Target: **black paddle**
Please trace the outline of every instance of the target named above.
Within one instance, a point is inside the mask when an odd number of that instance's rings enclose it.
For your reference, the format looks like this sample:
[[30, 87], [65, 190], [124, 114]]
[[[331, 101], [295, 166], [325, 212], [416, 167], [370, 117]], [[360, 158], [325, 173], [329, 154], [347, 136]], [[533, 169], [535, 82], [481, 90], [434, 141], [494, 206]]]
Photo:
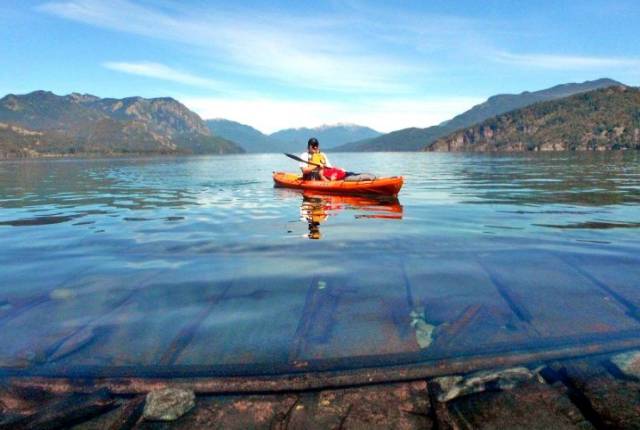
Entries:
[[310, 165], [316, 166], [319, 167], [324, 167], [322, 165], [305, 160], [295, 155], [287, 153], [284, 153], [284, 155], [295, 160], [306, 163]]
[[[310, 162], [299, 157], [295, 155], [287, 153], [284, 153], [284, 155], [295, 160], [319, 167], [325, 167], [321, 165], [316, 163]], [[345, 172], [347, 176], [357, 175], [360, 173], [350, 172]]]

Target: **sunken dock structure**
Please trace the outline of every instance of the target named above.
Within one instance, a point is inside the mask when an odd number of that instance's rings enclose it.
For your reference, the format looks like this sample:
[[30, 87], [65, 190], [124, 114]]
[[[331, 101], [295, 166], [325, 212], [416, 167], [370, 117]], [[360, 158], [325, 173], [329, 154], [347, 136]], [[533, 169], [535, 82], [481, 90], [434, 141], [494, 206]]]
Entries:
[[[302, 271], [298, 278], [253, 278], [233, 274], [247, 262], [229, 261], [220, 267], [215, 280], [199, 278], [198, 264], [210, 267], [211, 261], [194, 258], [193, 265], [177, 274], [170, 271], [122, 269], [120, 278], [89, 269], [48, 290], [10, 289], [0, 297], [0, 429], [112, 429], [261, 428], [302, 429], [347, 428], [505, 429], [579, 429], [640, 428], [640, 261], [636, 256], [596, 255], [528, 250], [526, 255], [515, 255], [518, 251], [498, 249], [464, 257], [439, 255], [437, 263], [425, 264], [425, 254], [390, 256], [375, 267], [354, 258], [352, 274]], [[26, 281], [44, 274], [18, 273]], [[354, 275], [368, 269], [366, 281]]]

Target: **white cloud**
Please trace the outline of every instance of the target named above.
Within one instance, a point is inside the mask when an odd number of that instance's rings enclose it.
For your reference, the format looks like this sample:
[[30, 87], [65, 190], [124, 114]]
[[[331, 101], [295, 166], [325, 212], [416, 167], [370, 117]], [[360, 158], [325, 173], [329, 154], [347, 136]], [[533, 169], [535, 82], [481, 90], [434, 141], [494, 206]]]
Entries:
[[351, 123], [367, 126], [383, 132], [387, 132], [409, 127], [428, 127], [449, 119], [483, 101], [475, 98], [452, 98], [422, 101], [410, 99], [395, 99], [382, 101], [338, 102], [304, 101], [270, 99], [264, 98], [246, 99], [198, 98], [181, 97], [180, 100], [188, 107], [196, 112], [204, 119], [225, 118], [249, 125], [267, 133], [290, 127], [315, 127], [322, 124]]
[[219, 89], [223, 87], [223, 84], [217, 81], [192, 75], [192, 74], [176, 70], [162, 64], [150, 62], [107, 62], [102, 65], [109, 69], [130, 74], [148, 77], [175, 82], [188, 85], [214, 89]]
[[493, 57], [498, 61], [522, 66], [561, 70], [572, 69], [587, 69], [636, 68], [640, 67], [640, 59], [636, 58], [579, 56], [547, 54], [516, 54], [505, 52], [496, 52]]
[[176, 42], [200, 49], [199, 53], [216, 66], [237, 73], [284, 83], [299, 87], [348, 92], [394, 93], [412, 91], [407, 76], [411, 74], [424, 74], [424, 68], [418, 68], [392, 55], [371, 54], [366, 44], [356, 44], [340, 30], [344, 22], [337, 20], [251, 13], [247, 11], [189, 14], [178, 11], [165, 11], [132, 3], [125, 0], [106, 2], [94, 0], [67, 0], [47, 3], [38, 8], [42, 11], [72, 20], [108, 29]]

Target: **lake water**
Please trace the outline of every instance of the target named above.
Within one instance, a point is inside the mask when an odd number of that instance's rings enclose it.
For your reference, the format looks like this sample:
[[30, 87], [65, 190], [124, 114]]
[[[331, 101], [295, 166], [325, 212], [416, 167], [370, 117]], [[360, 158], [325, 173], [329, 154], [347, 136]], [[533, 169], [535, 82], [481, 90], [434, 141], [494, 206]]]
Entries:
[[615, 340], [638, 339], [640, 327], [640, 155], [631, 151], [601, 154], [540, 154], [484, 155], [414, 153], [374, 154], [329, 154], [334, 165], [384, 176], [403, 175], [406, 183], [397, 200], [310, 195], [272, 187], [272, 170], [296, 170], [298, 164], [279, 154], [208, 157], [98, 160], [38, 160], [0, 163], [0, 373], [65, 374], [204, 374], [241, 375], [359, 368], [604, 343]]

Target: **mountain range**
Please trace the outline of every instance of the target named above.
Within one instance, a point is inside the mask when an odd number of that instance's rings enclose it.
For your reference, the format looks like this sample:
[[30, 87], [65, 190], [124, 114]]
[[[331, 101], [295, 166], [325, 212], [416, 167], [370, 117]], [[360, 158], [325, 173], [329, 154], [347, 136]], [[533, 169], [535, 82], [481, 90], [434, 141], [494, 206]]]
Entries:
[[8, 95], [0, 99], [0, 158], [75, 155], [95, 155], [106, 156], [134, 154], [214, 154], [243, 153], [243, 149], [233, 142], [212, 135], [202, 119], [173, 98], [149, 98], [133, 97], [121, 99], [101, 98], [91, 95], [74, 93], [64, 96], [59, 96], [47, 91], [36, 91], [25, 95]]
[[323, 149], [330, 149], [349, 142], [380, 136], [382, 133], [367, 127], [350, 124], [325, 125], [313, 128], [291, 128], [277, 131], [271, 134], [265, 134], [250, 126], [225, 119], [210, 119], [205, 122], [212, 133], [217, 136], [236, 142], [248, 152], [298, 152], [304, 150], [309, 137], [317, 137]]
[[386, 151], [417, 151], [432, 143], [437, 139], [445, 136], [461, 128], [467, 127], [497, 115], [542, 101], [557, 99], [593, 90], [622, 84], [614, 80], [605, 78], [581, 83], [568, 83], [533, 92], [526, 91], [519, 94], [504, 94], [492, 96], [484, 102], [459, 115], [438, 125], [425, 128], [410, 128], [399, 130], [374, 138], [349, 143], [333, 149], [337, 151], [353, 152]]
[[591, 91], [556, 100], [541, 102], [491, 118], [473, 126], [457, 131], [426, 146], [423, 150], [455, 152], [542, 151], [640, 149], [640, 89], [620, 85]]
[[[92, 95], [75, 93], [59, 96], [47, 91], [37, 91], [23, 95], [10, 94], [0, 99], [0, 158], [82, 155], [91, 156], [174, 154], [224, 154], [248, 152], [296, 152], [304, 150], [308, 138], [313, 136], [319, 139], [323, 150], [340, 151], [467, 151], [575, 149], [603, 149], [636, 148], [637, 122], [639, 107], [633, 95], [637, 90], [610, 79], [560, 85], [540, 91], [498, 95], [439, 125], [426, 128], [409, 128], [384, 134], [363, 126], [341, 124], [311, 128], [284, 129], [268, 135], [247, 125], [223, 119], [204, 120], [173, 98], [100, 98]], [[609, 95], [619, 104], [608, 103], [602, 94]], [[627, 88], [621, 94], [610, 88]], [[597, 115], [590, 113], [589, 106], [598, 111]]]

